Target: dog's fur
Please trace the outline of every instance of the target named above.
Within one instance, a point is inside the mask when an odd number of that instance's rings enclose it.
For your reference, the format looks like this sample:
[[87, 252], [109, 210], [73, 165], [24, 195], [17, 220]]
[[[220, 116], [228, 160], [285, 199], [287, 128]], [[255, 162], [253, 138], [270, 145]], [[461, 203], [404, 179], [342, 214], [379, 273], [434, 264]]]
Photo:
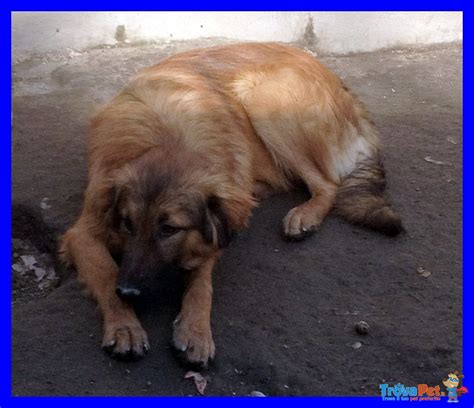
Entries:
[[[290, 239], [300, 239], [316, 229], [332, 209], [352, 222], [392, 235], [402, 232], [401, 220], [383, 197], [384, 175], [380, 158], [378, 133], [362, 105], [340, 80], [308, 53], [280, 44], [241, 44], [186, 52], [172, 57], [140, 73], [107, 105], [92, 119], [89, 141], [89, 180], [81, 216], [63, 237], [61, 249], [63, 259], [74, 265], [103, 312], [105, 331], [103, 345], [119, 355], [141, 355], [149, 347], [147, 337], [129, 303], [116, 294], [116, 286], [122, 296], [140, 293], [140, 284], [147, 275], [159, 273], [161, 267], [171, 264], [187, 270], [188, 282], [183, 298], [181, 312], [175, 322], [173, 343], [190, 361], [206, 364], [215, 354], [210, 324], [212, 290], [211, 275], [215, 263], [234, 232], [245, 227], [260, 195], [274, 190], [285, 191], [299, 181], [304, 182], [313, 197], [289, 211], [283, 221], [283, 233]], [[115, 262], [115, 254], [122, 254], [120, 266]]]

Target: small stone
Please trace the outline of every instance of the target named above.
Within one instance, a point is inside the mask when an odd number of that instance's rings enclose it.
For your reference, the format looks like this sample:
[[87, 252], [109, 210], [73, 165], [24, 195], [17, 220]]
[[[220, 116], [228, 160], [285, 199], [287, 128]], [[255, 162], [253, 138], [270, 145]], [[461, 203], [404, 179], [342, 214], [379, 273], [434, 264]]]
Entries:
[[360, 342], [355, 342], [350, 346], [355, 350], [360, 349], [362, 347], [362, 343]]
[[283, 384], [283, 388], [288, 389], [289, 389], [289, 386], [285, 384], [284, 386]]
[[251, 397], [265, 397], [267, 396], [263, 393], [259, 391], [252, 391], [250, 394]]
[[41, 201], [40, 204], [40, 208], [44, 210], [47, 210], [51, 208], [51, 205], [49, 203], [49, 199], [48, 197], [44, 197]]
[[71, 50], [68, 55], [70, 57], [68, 58], [73, 58], [78, 57], [82, 55], [81, 53], [73, 50]]
[[355, 329], [358, 334], [364, 335], [368, 334], [369, 330], [370, 327], [368, 323], [364, 321], [360, 321], [355, 324]]
[[422, 267], [418, 267], [417, 270], [418, 274], [423, 277], [425, 278], [429, 278], [427, 277], [431, 276], [431, 272], [427, 270], [426, 270]]
[[149, 387], [152, 385], [151, 381], [147, 381], [146, 386]]

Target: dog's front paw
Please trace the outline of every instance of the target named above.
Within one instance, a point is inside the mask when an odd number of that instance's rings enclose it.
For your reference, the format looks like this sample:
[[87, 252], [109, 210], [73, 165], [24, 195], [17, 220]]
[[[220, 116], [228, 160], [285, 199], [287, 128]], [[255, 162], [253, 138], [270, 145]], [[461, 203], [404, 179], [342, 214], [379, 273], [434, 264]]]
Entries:
[[209, 361], [213, 359], [215, 354], [215, 347], [209, 322], [201, 321], [196, 321], [191, 318], [182, 318], [180, 316], [174, 321], [173, 344], [178, 351], [182, 352], [189, 363], [196, 364], [207, 368]]
[[126, 360], [135, 360], [143, 357], [144, 353], [148, 352], [150, 348], [146, 332], [143, 329], [139, 321], [135, 318], [129, 318], [131, 319], [105, 322], [104, 327], [104, 335], [102, 345], [102, 347], [114, 357]]
[[296, 241], [301, 240], [315, 231], [319, 227], [321, 220], [317, 213], [309, 206], [304, 204], [290, 210], [283, 220], [283, 230], [285, 237], [289, 240], [294, 240]]

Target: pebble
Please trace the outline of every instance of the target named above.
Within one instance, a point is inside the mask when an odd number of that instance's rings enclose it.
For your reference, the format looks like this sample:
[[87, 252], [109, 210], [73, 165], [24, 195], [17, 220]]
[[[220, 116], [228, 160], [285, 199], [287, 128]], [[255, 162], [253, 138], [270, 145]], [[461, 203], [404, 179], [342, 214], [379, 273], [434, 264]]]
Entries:
[[430, 277], [431, 276], [431, 272], [427, 270], [426, 270], [422, 267], [418, 267], [417, 270], [418, 274], [423, 277], [426, 278]]
[[369, 330], [370, 327], [368, 323], [364, 321], [360, 321], [355, 324], [355, 328], [356, 332], [362, 335], [364, 335], [368, 334]]
[[355, 342], [350, 346], [355, 350], [360, 349], [362, 347], [362, 343], [360, 342]]
[[250, 394], [251, 397], [265, 397], [267, 396], [263, 393], [259, 391], [252, 391]]
[[49, 198], [45, 197], [41, 200], [40, 204], [40, 208], [44, 210], [47, 210], [51, 208], [51, 205], [49, 203]]

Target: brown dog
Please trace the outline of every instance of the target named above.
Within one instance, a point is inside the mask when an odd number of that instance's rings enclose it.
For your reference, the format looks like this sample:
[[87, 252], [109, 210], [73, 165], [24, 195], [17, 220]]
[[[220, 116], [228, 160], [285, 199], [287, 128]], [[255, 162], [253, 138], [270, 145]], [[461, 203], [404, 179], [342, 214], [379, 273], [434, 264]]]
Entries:
[[[160, 273], [160, 269], [172, 264], [187, 271], [188, 282], [183, 298], [181, 311], [175, 322], [173, 341], [176, 348], [183, 351], [189, 361], [206, 364], [215, 354], [210, 322], [212, 291], [211, 275], [216, 262], [232, 233], [246, 226], [252, 209], [261, 193], [271, 190], [287, 190], [297, 181], [304, 181], [312, 196], [308, 201], [290, 210], [283, 220], [283, 232], [290, 239], [300, 239], [315, 230], [332, 209], [354, 223], [362, 224], [393, 236], [403, 231], [400, 219], [383, 197], [384, 175], [380, 159], [378, 134], [362, 105], [337, 77], [310, 55], [300, 50], [277, 44], [242, 44], [192, 51], [174, 56], [140, 73], [92, 120], [89, 141], [89, 181], [81, 217], [62, 239], [62, 257], [77, 268], [80, 278], [97, 300], [105, 318], [103, 345], [117, 355], [142, 355], [149, 347], [147, 336], [128, 301], [141, 292], [140, 283], [147, 275]], [[120, 266], [114, 260], [115, 254], [122, 254]]]

